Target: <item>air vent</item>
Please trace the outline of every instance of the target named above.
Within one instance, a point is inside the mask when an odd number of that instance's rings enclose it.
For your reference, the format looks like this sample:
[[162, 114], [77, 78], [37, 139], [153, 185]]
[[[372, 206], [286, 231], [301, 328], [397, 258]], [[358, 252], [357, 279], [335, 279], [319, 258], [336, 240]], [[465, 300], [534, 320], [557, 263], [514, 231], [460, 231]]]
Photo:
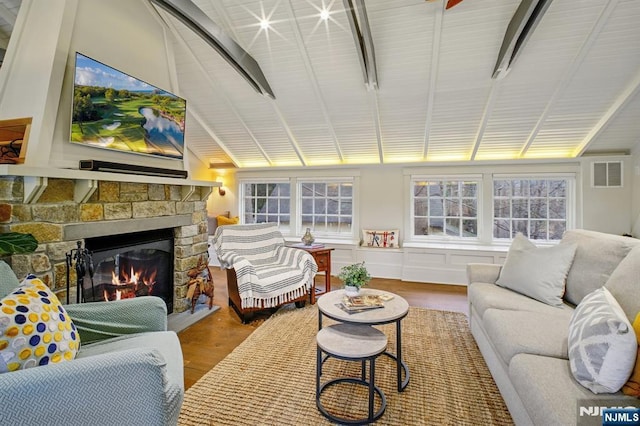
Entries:
[[592, 187], [597, 188], [619, 188], [623, 186], [622, 175], [622, 161], [612, 161], [608, 162], [592, 162]]

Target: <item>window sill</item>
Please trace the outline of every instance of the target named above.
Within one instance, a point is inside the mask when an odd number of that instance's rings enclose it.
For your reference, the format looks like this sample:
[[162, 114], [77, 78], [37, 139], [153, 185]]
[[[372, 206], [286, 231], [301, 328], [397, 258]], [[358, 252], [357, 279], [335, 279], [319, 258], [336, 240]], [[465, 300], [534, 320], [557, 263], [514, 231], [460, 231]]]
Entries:
[[508, 252], [510, 243], [508, 244], [500, 244], [492, 245], [477, 243], [441, 242], [407, 242], [402, 245], [403, 248], [433, 249], [452, 250], [481, 251], [498, 252]]

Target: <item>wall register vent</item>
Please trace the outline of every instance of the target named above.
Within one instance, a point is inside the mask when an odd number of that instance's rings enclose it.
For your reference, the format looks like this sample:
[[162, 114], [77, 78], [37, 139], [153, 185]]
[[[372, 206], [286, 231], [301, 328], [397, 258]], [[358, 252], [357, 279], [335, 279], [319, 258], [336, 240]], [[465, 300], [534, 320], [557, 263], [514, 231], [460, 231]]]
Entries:
[[621, 188], [623, 185], [623, 175], [622, 177], [623, 166], [621, 161], [609, 161], [605, 162], [592, 162], [592, 187], [597, 188]]

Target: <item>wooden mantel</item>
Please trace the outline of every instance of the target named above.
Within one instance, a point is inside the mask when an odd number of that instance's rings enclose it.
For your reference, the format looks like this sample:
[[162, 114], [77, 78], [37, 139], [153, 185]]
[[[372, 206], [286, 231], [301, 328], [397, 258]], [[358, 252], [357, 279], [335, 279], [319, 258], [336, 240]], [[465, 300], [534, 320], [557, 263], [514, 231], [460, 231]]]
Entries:
[[202, 199], [206, 199], [214, 187], [219, 187], [223, 183], [212, 181], [203, 181], [164, 177], [152, 177], [144, 175], [139, 175], [71, 169], [63, 169], [0, 164], [0, 176], [22, 176], [24, 180], [24, 203], [35, 203], [47, 187], [48, 178], [67, 179], [75, 180], [74, 201], [81, 203], [89, 199], [98, 187], [97, 181], [105, 181], [162, 184], [181, 186], [182, 190], [182, 197], [185, 201], [192, 195], [197, 187], [208, 187], [209, 191], [201, 194]]

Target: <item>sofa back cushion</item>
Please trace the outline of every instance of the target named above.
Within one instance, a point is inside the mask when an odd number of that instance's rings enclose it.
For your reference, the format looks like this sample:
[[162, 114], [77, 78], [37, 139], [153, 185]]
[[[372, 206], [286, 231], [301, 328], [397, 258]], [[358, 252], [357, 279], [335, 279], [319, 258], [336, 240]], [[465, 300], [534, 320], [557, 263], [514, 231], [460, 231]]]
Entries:
[[605, 286], [615, 298], [621, 306], [630, 322], [633, 322], [636, 316], [640, 311], [640, 245], [630, 251], [628, 255], [624, 258], [613, 272], [607, 281]]
[[576, 253], [567, 277], [566, 288], [564, 299], [570, 303], [577, 305], [588, 294], [604, 285], [618, 265], [634, 247], [640, 244], [640, 240], [632, 238], [586, 230], [570, 230], [565, 232], [561, 242], [577, 244]]
[[563, 307], [562, 297], [565, 289], [565, 280], [576, 250], [575, 244], [560, 244], [550, 247], [539, 248], [519, 232], [513, 240], [496, 284], [537, 300], [552, 306]]

